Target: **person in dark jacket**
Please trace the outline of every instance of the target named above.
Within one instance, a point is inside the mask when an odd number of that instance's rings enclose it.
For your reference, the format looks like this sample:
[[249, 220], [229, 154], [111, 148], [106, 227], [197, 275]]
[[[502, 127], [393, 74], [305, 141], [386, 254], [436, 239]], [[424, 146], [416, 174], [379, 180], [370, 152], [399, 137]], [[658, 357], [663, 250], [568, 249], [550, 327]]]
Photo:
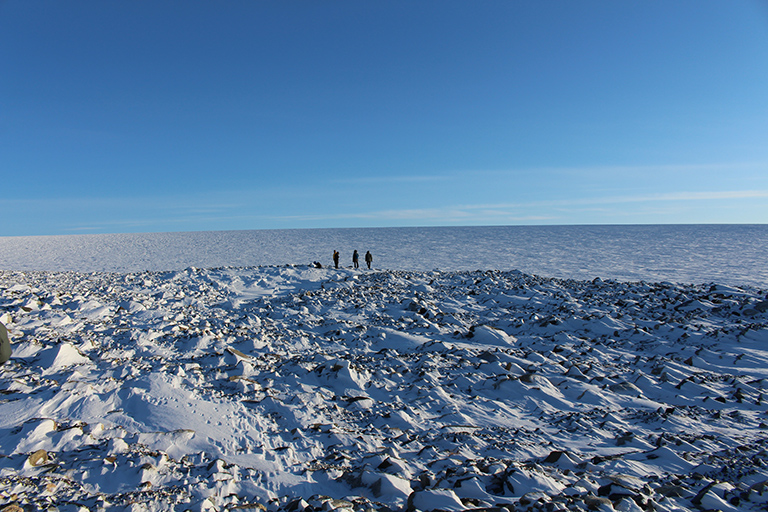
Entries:
[[373, 258], [370, 252], [371, 251], [367, 251], [365, 256], [365, 260], [368, 268], [369, 270], [371, 268], [371, 264], [373, 260]]
[[338, 251], [334, 251], [333, 256], [333, 260], [336, 268], [338, 269], [339, 265], [339, 258], [340, 256]]
[[356, 250], [354, 250], [352, 258], [354, 268], [356, 269], [359, 268], [359, 258], [358, 251]]

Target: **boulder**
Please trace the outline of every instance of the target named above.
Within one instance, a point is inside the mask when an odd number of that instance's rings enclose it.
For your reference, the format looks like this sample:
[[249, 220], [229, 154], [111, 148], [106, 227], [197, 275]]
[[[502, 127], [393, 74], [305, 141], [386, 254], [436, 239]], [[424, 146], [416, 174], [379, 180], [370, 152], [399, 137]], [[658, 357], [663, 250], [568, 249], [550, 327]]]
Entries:
[[48, 453], [45, 450], [41, 449], [30, 454], [27, 460], [30, 466], [35, 467], [41, 466], [48, 463], [49, 459]]
[[12, 351], [8, 334], [6, 327], [0, 322], [0, 365], [1, 365], [8, 361], [10, 358]]

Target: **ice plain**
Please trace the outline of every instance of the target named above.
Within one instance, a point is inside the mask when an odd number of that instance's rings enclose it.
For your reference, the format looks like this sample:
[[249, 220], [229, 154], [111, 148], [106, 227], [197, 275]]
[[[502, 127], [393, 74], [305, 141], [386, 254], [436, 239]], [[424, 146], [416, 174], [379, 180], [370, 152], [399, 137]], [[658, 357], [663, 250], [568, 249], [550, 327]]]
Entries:
[[[91, 253], [82, 239], [64, 238], [29, 266], [0, 271], [0, 319], [9, 329], [14, 354], [0, 371], [0, 510], [214, 510], [325, 511], [514, 509], [519, 510], [765, 510], [768, 500], [768, 398], [768, 306], [760, 253], [767, 229], [755, 226], [737, 235], [725, 228], [679, 230], [634, 228], [597, 243], [578, 230], [538, 241], [508, 240], [495, 228], [428, 230], [319, 230], [273, 233], [259, 245], [249, 233], [133, 235], [144, 239], [116, 235]], [[374, 269], [327, 268], [331, 250], [370, 249], [374, 254]], [[15, 239], [0, 239], [4, 263], [37, 251]], [[131, 240], [128, 250], [116, 240]]]

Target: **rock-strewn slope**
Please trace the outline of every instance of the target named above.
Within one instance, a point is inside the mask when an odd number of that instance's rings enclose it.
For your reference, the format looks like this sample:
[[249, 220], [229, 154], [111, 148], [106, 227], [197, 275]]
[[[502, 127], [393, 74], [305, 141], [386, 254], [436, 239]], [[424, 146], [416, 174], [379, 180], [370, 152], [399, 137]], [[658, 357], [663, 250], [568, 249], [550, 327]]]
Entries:
[[768, 318], [765, 291], [708, 285], [555, 280], [513, 272], [362, 272], [289, 266], [111, 274], [0, 272], [0, 319], [9, 329], [15, 351], [0, 373], [0, 504], [51, 510], [362, 510], [370, 509], [457, 510], [503, 506], [523, 510], [764, 510], [767, 502]]

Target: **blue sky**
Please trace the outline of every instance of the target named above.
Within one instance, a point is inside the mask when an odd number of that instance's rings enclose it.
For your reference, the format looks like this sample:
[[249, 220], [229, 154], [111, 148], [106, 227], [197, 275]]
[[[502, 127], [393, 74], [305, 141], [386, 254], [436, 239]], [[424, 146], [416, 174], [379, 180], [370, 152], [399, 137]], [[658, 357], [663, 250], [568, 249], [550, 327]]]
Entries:
[[768, 1], [619, 1], [561, 0], [415, 1], [102, 1], [4, 0], [0, 2], [0, 236], [89, 233], [378, 226], [673, 223], [768, 223]]

